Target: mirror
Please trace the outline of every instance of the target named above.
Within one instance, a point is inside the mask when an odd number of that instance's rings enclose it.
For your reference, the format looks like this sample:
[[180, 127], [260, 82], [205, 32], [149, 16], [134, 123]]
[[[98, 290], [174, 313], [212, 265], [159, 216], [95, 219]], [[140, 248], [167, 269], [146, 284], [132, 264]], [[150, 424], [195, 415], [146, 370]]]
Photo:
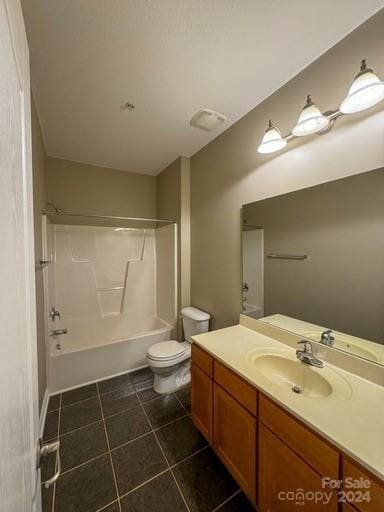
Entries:
[[384, 364], [384, 168], [360, 174], [244, 205], [242, 211], [243, 226], [242, 235], [243, 269], [243, 313], [335, 348], [380, 364]]

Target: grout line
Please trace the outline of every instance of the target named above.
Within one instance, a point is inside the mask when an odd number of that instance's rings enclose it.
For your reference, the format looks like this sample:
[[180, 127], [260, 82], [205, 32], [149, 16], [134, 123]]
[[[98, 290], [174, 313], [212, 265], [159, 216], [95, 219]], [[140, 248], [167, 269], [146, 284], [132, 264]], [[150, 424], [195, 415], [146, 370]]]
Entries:
[[[209, 447], [208, 444], [185, 458], [172, 465], [170, 464], [157, 436], [157, 432], [163, 428], [191, 415], [176, 394], [176, 392], [171, 393], [181, 405], [186, 414], [158, 427], [154, 428], [144, 407], [145, 403], [150, 403], [163, 397], [161, 396], [142, 402], [133, 382], [134, 393], [138, 401], [134, 406], [105, 417], [101, 400], [101, 396], [116, 390], [110, 391], [106, 393], [100, 393], [98, 382], [96, 382], [97, 395], [63, 406], [62, 403], [62, 394], [60, 394], [60, 403], [59, 408], [52, 412], [59, 411], [58, 427], [56, 439], [80, 430], [102, 421], [106, 437], [108, 451], [103, 453], [61, 473], [65, 474], [99, 458], [108, 454], [110, 458], [117, 497], [117, 499], [99, 509], [95, 512], [101, 512], [112, 504], [117, 503], [120, 512], [122, 512], [120, 500], [137, 489], [145, 485], [159, 476], [169, 471], [173, 478], [176, 486], [188, 511], [190, 510], [185, 498], [173, 471], [176, 466], [180, 464]], [[151, 434], [153, 434], [166, 463], [167, 468], [124, 494], [120, 496], [117, 481], [112, 455], [112, 451], [116, 450], [141, 438]], [[111, 449], [105, 419], [111, 417], [124, 413], [137, 406], [141, 407], [150, 427], [150, 431], [116, 447]], [[91, 399], [98, 398], [101, 411], [101, 419], [67, 432], [60, 435], [61, 417], [61, 413], [62, 409]], [[56, 483], [53, 490], [52, 507], [52, 512], [55, 512], [55, 499]], [[239, 492], [239, 490], [213, 510], [216, 510]]]
[[97, 423], [102, 422], [102, 418], [99, 418], [99, 419], [81, 426], [69, 431], [64, 432], [61, 434], [59, 434], [59, 437], [64, 437], [68, 435], [83, 429], [92, 425], [94, 425]]
[[90, 423], [88, 423], [84, 425], [69, 431], [63, 433], [58, 435], [60, 438], [65, 437], [75, 432], [77, 432], [84, 429], [96, 424], [102, 422], [102, 421], [101, 417], [100, 419], [94, 421]]
[[164, 427], [172, 424], [177, 422], [178, 421], [187, 417], [189, 417], [186, 415], [182, 416], [163, 425], [159, 427], [153, 428], [149, 420], [147, 415], [145, 414], [146, 417], [149, 424], [150, 430], [141, 435], [136, 437], [117, 446], [111, 448], [111, 451], [117, 450], [122, 447], [134, 442], [154, 432], [156, 432], [160, 430]]
[[196, 455], [210, 447], [210, 445], [208, 444], [194, 452], [188, 456], [182, 459], [176, 463], [170, 466], [170, 467], [172, 470], [178, 466]]
[[[146, 481], [146, 482], [151, 480], [169, 469], [173, 469], [177, 466], [191, 458], [201, 452], [210, 447], [208, 443], [207, 445], [194, 452], [194, 453], [182, 459], [176, 463], [171, 465], [165, 470]], [[105, 452], [83, 462], [61, 473], [61, 475], [64, 475], [87, 464], [96, 460], [110, 453], [106, 450]], [[150, 435], [154, 432], [152, 430], [148, 432], [115, 448], [111, 448], [110, 452], [115, 451], [122, 447], [132, 443], [146, 436]], [[140, 487], [144, 484], [141, 484], [137, 487]], [[41, 483], [44, 484], [45, 480]], [[128, 493], [132, 492], [131, 489]], [[124, 497], [126, 493], [125, 492]]]
[[98, 509], [94, 512], [100, 512], [104, 511], [109, 507], [112, 505], [117, 503], [119, 507], [119, 500], [115, 500], [111, 502], [106, 505], [105, 505], [101, 508]]
[[[58, 441], [60, 436], [61, 416], [62, 396], [60, 393], [59, 404], [58, 422], [57, 433], [57, 439]], [[55, 508], [56, 488], [56, 482], [55, 482], [53, 487], [52, 498], [52, 502], [51, 506], [52, 508], [51, 512], [55, 512]], [[56, 462], [55, 464], [55, 470], [56, 468]], [[59, 450], [60, 452], [60, 448], [59, 446]], [[56, 461], [57, 463], [57, 458]]]
[[104, 413], [104, 418], [107, 419], [116, 416], [120, 414], [122, 414], [133, 409], [137, 407], [139, 407], [140, 404], [138, 403], [130, 407], [123, 409], [120, 411], [119, 412], [108, 415], [105, 415]]
[[159, 440], [156, 432], [153, 427], [151, 422], [143, 406], [143, 404], [141, 404], [141, 406], [149, 424], [152, 430], [152, 432], [156, 440], [160, 450], [164, 458], [173, 478], [176, 486], [185, 505], [188, 512], [190, 512], [190, 509], [188, 505], [180, 487], [177, 481], [173, 471], [171, 467], [164, 451]]
[[65, 471], [60, 474], [63, 475], [64, 475], [87, 464], [96, 460], [108, 454], [110, 452], [106, 451], [101, 454], [96, 456], [91, 459], [85, 461]]
[[176, 393], [177, 392], [173, 393], [175, 397], [180, 404], [186, 412], [187, 415], [190, 415], [189, 411], [187, 409], [181, 401], [177, 395]]
[[122, 512], [119, 496], [119, 492], [117, 482], [114, 466], [111, 452], [108, 434], [105, 422], [103, 410], [99, 390], [98, 383], [96, 383], [97, 392], [98, 394], [98, 398], [101, 410], [102, 420], [106, 437], [107, 444], [110, 461], [111, 464], [116, 493], [118, 506], [119, 511]]
[[125, 497], [129, 495], [138, 489], [144, 486], [157, 478], [162, 475], [170, 471], [171, 470], [167, 467], [164, 471], [163, 469], [160, 473], [158, 473], [147, 480], [146, 480], [140, 484], [133, 488], [128, 491], [120, 496], [120, 500], [125, 498]]
[[[147, 432], [115, 447], [111, 447], [106, 451], [90, 459], [85, 460], [85, 461], [62, 472], [61, 475], [66, 474], [90, 462], [92, 462], [110, 452], [115, 451], [140, 439], [151, 434], [160, 430], [164, 427], [177, 422], [178, 421], [189, 416], [185, 415], [166, 424], [161, 426], [154, 429], [150, 425], [150, 430]], [[208, 443], [207, 445], [185, 458], [179, 461], [171, 466], [172, 468], [196, 454], [208, 447]], [[59, 437], [64, 437], [72, 433], [80, 430], [96, 423], [102, 422], [104, 420], [99, 420], [93, 423], [64, 434]]]
[[60, 405], [59, 407], [51, 410], [47, 410], [46, 414], [48, 415], [49, 414], [56, 412], [60, 410]]
[[80, 404], [80, 403], [94, 399], [98, 397], [97, 393], [96, 395], [91, 396], [87, 398], [82, 399], [75, 402], [64, 405], [61, 406], [61, 409], [63, 409]]
[[241, 489], [238, 489], [235, 493], [230, 496], [216, 507], [212, 510], [212, 512], [216, 512], [219, 511], [220, 508], [227, 503], [233, 498], [241, 492]]
[[[104, 421], [102, 418], [99, 419], [92, 422], [77, 428], [58, 435], [60, 437], [64, 437], [68, 435], [100, 422]], [[169, 421], [169, 422], [153, 429], [157, 431], [163, 428], [184, 418], [189, 416], [188, 413], [173, 420]], [[136, 407], [140, 407], [140, 402], [138, 404], [128, 409], [125, 409], [122, 411], [109, 416], [104, 416], [104, 420], [107, 420], [112, 417], [122, 414]], [[148, 434], [147, 432], [139, 436], [118, 446], [111, 448], [111, 451], [116, 449], [144, 436]], [[55, 437], [50, 439], [57, 439]], [[150, 426], [152, 431], [151, 424]]]
[[[61, 434], [59, 434], [60, 436], [61, 437], [72, 433], [99, 422], [104, 420], [103, 419], [103, 418], [100, 418], [96, 420], [81, 426], [69, 431], [67, 431]], [[121, 414], [130, 410], [136, 407], [139, 407], [139, 403], [136, 404], [128, 408], [116, 413], [111, 414], [106, 416], [104, 415], [104, 419], [107, 419], [114, 416]], [[83, 402], [91, 399], [87, 399], [82, 401]], [[70, 406], [68, 405], [63, 407], [66, 408]], [[93, 397], [90, 398], [97, 398], [97, 396]], [[77, 402], [77, 404], [79, 403], [81, 402]], [[100, 404], [100, 399], [99, 402]], [[102, 407], [102, 402], [101, 405]]]
[[[87, 464], [94, 461], [99, 458], [106, 455], [110, 452], [115, 451], [140, 439], [151, 434], [160, 430], [165, 426], [175, 423], [180, 420], [187, 417], [187, 415], [185, 415], [164, 425], [155, 429], [149, 428], [151, 429], [147, 432], [115, 447], [112, 447], [108, 450], [96, 456], [66, 470], [61, 473], [62, 475], [66, 474]], [[194, 452], [194, 453], [182, 459], [176, 463], [170, 466], [173, 468], [188, 459], [200, 452], [209, 447], [209, 443], [207, 445]], [[81, 427], [79, 430], [86, 427]], [[98, 422], [102, 422], [102, 420], [99, 420]], [[71, 433], [75, 431], [69, 432]]]
[[96, 379], [89, 381], [73, 386], [56, 391], [50, 394], [50, 396], [56, 396], [60, 394], [64, 394], [70, 391], [78, 390], [78, 389], [94, 384], [98, 384], [106, 381], [113, 380], [118, 377], [124, 376], [125, 375], [129, 375], [131, 381], [131, 375], [139, 370], [149, 367], [147, 366], [142, 366], [144, 367], [135, 368], [130, 370], [126, 370], [120, 373], [109, 375], [100, 379]]
[[[148, 400], [142, 400], [140, 396], [139, 397], [139, 393], [142, 393], [143, 391], [147, 391], [147, 389], [145, 389], [138, 391], [136, 389], [136, 392], [138, 396], [139, 401], [142, 403], [148, 403], [153, 402], [162, 398], [165, 396], [167, 396], [172, 395], [170, 394], [172, 393], [159, 395], [153, 398], [151, 398]], [[152, 388], [153, 386], [153, 380], [152, 382]]]
[[145, 433], [120, 445], [111, 448], [111, 452], [114, 451], [115, 451], [132, 443], [149, 435], [152, 434], [152, 430], [150, 430]]
[[187, 417], [189, 416], [187, 414], [183, 414], [185, 415], [180, 416], [175, 419], [168, 422], [158, 427], [152, 427], [152, 424], [151, 426], [153, 431], [157, 432], [158, 431], [165, 427], [177, 422], [178, 421]]

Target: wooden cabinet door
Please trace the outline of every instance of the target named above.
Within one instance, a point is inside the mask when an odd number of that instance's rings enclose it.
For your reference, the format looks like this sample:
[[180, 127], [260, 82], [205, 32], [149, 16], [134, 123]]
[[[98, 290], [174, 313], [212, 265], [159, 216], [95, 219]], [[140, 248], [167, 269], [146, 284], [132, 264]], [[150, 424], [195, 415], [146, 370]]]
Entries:
[[197, 427], [209, 442], [212, 444], [212, 415], [213, 393], [213, 382], [211, 378], [202, 371], [199, 367], [192, 363], [191, 372], [191, 417]]
[[[263, 424], [259, 422], [259, 466], [258, 495], [260, 512], [297, 512], [297, 510], [313, 512], [338, 512], [337, 493], [322, 488], [322, 478], [303, 461], [269, 430]], [[316, 503], [315, 496], [325, 492], [327, 496], [321, 495], [320, 500]]]
[[[343, 490], [345, 494], [343, 497], [355, 507], [360, 512], [384, 512], [384, 485], [375, 478], [370, 476], [364, 469], [359, 467], [358, 464], [344, 457], [343, 462], [343, 479], [345, 484]], [[368, 487], [360, 487], [354, 488], [351, 484], [348, 488], [348, 478], [353, 482], [357, 482], [361, 481], [367, 483]]]
[[353, 508], [346, 503], [343, 503], [342, 506], [342, 512], [356, 512], [356, 509]]
[[214, 383], [214, 396], [213, 400], [214, 408], [214, 427], [213, 444], [215, 451], [252, 502], [256, 503], [256, 420], [249, 412], [218, 385]]

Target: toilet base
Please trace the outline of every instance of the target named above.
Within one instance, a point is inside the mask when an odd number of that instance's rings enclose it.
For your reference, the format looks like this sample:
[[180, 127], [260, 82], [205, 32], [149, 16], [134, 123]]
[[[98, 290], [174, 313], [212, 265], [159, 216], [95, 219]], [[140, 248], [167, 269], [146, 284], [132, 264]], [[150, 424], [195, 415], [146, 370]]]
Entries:
[[167, 375], [155, 373], [154, 376], [154, 389], [156, 393], [162, 394], [166, 394], [174, 392], [190, 383], [191, 379], [190, 364], [190, 360], [187, 362], [182, 364], [172, 373]]

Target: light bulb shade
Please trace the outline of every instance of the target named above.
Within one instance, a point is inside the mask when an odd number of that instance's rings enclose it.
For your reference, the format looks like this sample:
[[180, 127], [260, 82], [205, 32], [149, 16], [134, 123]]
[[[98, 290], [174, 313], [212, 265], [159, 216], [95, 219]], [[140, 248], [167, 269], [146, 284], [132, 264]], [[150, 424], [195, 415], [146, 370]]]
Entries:
[[303, 109], [299, 117], [296, 126], [292, 129], [292, 134], [296, 136], [304, 136], [316, 133], [326, 128], [330, 122], [328, 118], [323, 115], [318, 108], [312, 101], [310, 95], [308, 95], [306, 104]]
[[272, 124], [270, 119], [269, 125], [263, 137], [262, 141], [257, 150], [260, 153], [266, 154], [267, 153], [272, 153], [279, 150], [283, 149], [287, 145], [287, 141], [283, 138], [280, 131], [277, 127]]
[[362, 62], [360, 72], [355, 78], [349, 90], [348, 95], [343, 101], [340, 106], [340, 111], [345, 114], [347, 114], [359, 112], [369, 108], [384, 100], [384, 82], [380, 80], [372, 70], [367, 68], [365, 58]]

